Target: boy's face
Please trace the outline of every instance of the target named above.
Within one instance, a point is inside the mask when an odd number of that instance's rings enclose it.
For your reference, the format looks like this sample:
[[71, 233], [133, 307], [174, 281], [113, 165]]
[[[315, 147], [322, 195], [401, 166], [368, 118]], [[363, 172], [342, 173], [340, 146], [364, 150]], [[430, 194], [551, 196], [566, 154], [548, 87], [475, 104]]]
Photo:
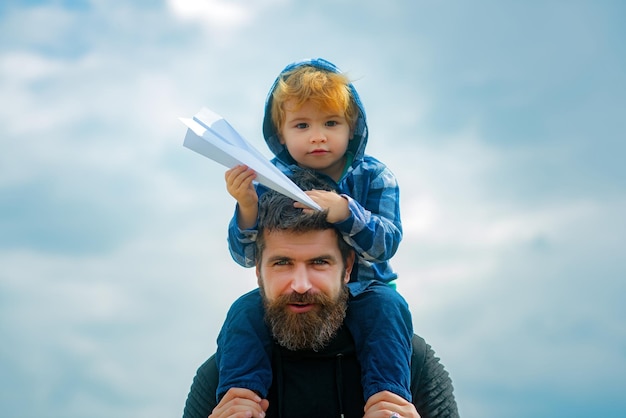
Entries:
[[310, 101], [306, 101], [299, 109], [295, 109], [293, 101], [288, 101], [284, 103], [285, 121], [280, 133], [280, 142], [286, 146], [289, 153], [300, 166], [321, 172], [338, 181], [343, 171], [346, 159], [345, 155], [351, 135], [350, 128], [343, 113], [336, 113], [320, 109]]

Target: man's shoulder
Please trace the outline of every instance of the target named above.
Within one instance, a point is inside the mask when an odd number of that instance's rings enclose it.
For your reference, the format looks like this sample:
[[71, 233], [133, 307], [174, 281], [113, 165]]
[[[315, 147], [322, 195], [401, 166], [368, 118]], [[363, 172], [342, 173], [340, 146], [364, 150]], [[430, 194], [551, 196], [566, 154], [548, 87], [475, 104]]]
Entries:
[[219, 378], [217, 366], [215, 359], [215, 355], [211, 355], [198, 369], [194, 378], [184, 407], [183, 418], [205, 418], [209, 416], [217, 404], [216, 395]]
[[411, 390], [414, 404], [421, 418], [458, 418], [459, 416], [451, 379], [448, 372], [435, 354], [434, 350], [420, 337], [414, 334], [412, 342], [413, 348], [411, 362]]

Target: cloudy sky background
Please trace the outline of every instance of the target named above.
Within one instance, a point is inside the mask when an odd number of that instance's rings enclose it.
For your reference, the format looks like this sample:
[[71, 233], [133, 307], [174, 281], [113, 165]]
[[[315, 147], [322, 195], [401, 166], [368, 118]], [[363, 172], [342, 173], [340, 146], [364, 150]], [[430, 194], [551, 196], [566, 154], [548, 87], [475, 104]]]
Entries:
[[118, 2], [112, 1], [3, 1], [0, 8], [0, 404], [4, 417], [137, 418], [180, 416], [196, 368], [214, 351], [216, 336], [230, 302], [255, 285], [254, 274], [231, 261], [224, 238], [234, 204], [224, 187], [222, 167], [181, 146], [186, 128], [177, 120], [207, 106], [222, 114], [268, 157], [260, 128], [264, 98], [276, 74], [290, 61], [311, 56], [326, 57], [352, 76], [368, 113], [371, 136], [368, 151], [390, 166], [400, 180], [405, 236], [393, 264], [400, 273], [399, 288], [412, 306], [416, 331], [432, 345], [452, 376], [463, 418], [624, 416], [626, 409], [626, 265], [623, 259], [626, 242], [626, 103], [625, 4], [620, 0], [578, 1], [401, 1], [187, 0]]

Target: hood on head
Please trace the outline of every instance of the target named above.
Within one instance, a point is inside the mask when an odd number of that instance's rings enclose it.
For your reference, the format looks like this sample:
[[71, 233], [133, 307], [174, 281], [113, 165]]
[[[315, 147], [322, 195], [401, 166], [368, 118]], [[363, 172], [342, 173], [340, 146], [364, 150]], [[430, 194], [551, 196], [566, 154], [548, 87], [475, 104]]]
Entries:
[[[296, 164], [289, 154], [285, 146], [281, 144], [276, 130], [272, 122], [271, 113], [272, 96], [279, 80], [285, 73], [302, 66], [311, 66], [336, 73], [341, 73], [338, 67], [328, 61], [321, 58], [315, 58], [298, 61], [290, 64], [283, 69], [274, 82], [268, 94], [265, 104], [265, 110], [263, 122], [263, 135], [268, 146], [274, 155], [285, 164], [289, 165]], [[359, 115], [355, 124], [353, 136], [348, 147], [348, 152], [353, 155], [353, 163], [358, 161], [363, 157], [368, 137], [365, 111], [358, 94], [352, 83], [349, 86], [352, 96], [359, 110]]]

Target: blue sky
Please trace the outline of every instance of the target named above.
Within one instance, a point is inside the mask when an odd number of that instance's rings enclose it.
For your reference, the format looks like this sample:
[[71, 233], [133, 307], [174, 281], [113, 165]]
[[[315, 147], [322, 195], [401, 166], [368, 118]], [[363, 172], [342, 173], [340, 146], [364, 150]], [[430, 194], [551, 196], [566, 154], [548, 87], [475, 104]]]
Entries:
[[207, 106], [222, 114], [268, 157], [260, 130], [264, 97], [277, 73], [290, 61], [311, 56], [325, 57], [352, 75], [368, 113], [371, 136], [368, 151], [390, 166], [400, 181], [405, 235], [393, 263], [400, 276], [399, 289], [411, 304], [416, 331], [431, 344], [452, 375], [463, 418], [624, 416], [626, 412], [626, 322], [625, 294], [626, 192], [626, 104], [625, 5], [620, 1], [336, 1], [332, 2], [189, 0], [114, 2], [97, 1], [5, 1], [0, 7], [0, 348], [0, 404], [7, 417], [180, 417], [194, 371], [214, 351], [216, 335], [232, 300], [255, 285], [254, 274], [231, 261], [224, 238], [234, 203], [223, 187], [223, 168], [181, 146], [186, 128], [177, 120]]

